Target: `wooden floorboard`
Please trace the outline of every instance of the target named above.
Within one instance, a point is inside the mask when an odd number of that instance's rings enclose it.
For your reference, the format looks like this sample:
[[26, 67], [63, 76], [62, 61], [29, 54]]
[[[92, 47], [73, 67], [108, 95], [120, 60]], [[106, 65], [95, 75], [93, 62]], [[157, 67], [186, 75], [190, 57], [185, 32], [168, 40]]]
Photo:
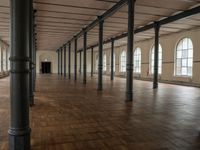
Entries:
[[[200, 150], [200, 139], [198, 135], [200, 124], [200, 88], [180, 86], [165, 84], [159, 84], [159, 90], [152, 90], [152, 82], [134, 80], [134, 98], [133, 102], [124, 102], [125, 94], [125, 87], [126, 80], [122, 78], [115, 78], [115, 82], [111, 82], [108, 77], [104, 77], [104, 88], [103, 92], [97, 92], [97, 77], [92, 78], [88, 77], [87, 85], [83, 85], [79, 79], [77, 82], [53, 75], [38, 75], [37, 80], [37, 86], [35, 94], [35, 106], [30, 109], [30, 122], [32, 130], [31, 139], [32, 150], [96, 150], [173, 150]], [[8, 149], [8, 135], [7, 133], [9, 125], [9, 78], [0, 79], [0, 149], [4, 150]]]

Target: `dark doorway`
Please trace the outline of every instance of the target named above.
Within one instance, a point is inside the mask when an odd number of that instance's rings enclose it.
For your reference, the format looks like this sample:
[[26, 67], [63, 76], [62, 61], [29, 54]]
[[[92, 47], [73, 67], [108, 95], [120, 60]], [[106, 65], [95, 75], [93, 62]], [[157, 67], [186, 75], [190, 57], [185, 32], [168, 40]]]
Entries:
[[51, 62], [41, 62], [42, 69], [41, 67], [42, 74], [46, 74], [51, 73]]

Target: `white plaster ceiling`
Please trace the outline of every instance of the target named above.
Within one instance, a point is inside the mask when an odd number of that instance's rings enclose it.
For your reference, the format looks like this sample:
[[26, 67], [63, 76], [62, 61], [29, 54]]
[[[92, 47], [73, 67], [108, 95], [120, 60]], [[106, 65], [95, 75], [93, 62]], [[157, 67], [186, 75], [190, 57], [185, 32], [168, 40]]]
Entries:
[[[37, 26], [36, 30], [37, 34], [37, 50], [47, 50], [55, 51], [61, 46], [69, 40], [77, 33], [94, 20], [95, 20], [97, 16], [102, 14], [118, 2], [120, 0], [52, 0], [34, 0], [34, 7], [37, 11], [36, 16], [36, 22]], [[135, 19], [135, 28], [141, 27], [146, 25], [154, 21], [157, 21], [172, 15], [186, 10], [196, 6], [200, 4], [200, 0], [136, 0]], [[127, 31], [127, 6], [123, 6], [119, 11], [114, 14], [109, 18], [105, 20], [104, 27], [104, 39], [107, 39], [123, 33]], [[200, 13], [187, 18], [165, 25], [161, 29], [160, 34], [164, 35], [189, 29], [194, 28], [200, 26]], [[0, 0], [0, 39], [8, 43], [10, 42], [9, 33], [10, 11], [9, 4], [9, 0]], [[88, 32], [88, 37], [87, 44], [90, 45], [98, 43], [98, 26], [97, 26]], [[149, 30], [135, 35], [135, 41], [138, 41], [153, 38], [154, 34], [153, 30]], [[83, 45], [83, 37], [78, 38], [78, 49], [81, 49]], [[124, 44], [125, 39], [117, 41], [117, 45]], [[110, 46], [108, 44], [104, 46]], [[73, 42], [72, 47], [73, 49]]]

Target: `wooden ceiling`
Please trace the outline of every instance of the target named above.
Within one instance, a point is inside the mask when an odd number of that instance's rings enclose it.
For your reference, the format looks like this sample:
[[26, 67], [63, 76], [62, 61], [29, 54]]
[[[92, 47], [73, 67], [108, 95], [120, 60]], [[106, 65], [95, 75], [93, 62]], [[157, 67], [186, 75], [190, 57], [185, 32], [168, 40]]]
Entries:
[[[36, 30], [37, 34], [37, 50], [51, 50], [55, 51], [61, 46], [69, 40], [77, 33], [94, 20], [100, 15], [117, 3], [120, 0], [52, 0], [34, 0], [34, 7], [37, 11], [36, 16], [36, 22], [37, 26]], [[141, 27], [153, 22], [167, 17], [186, 10], [199, 5], [200, 4], [200, 0], [136, 0], [135, 21], [135, 28]], [[127, 31], [127, 6], [124, 6], [117, 12], [109, 18], [105, 20], [104, 27], [104, 39], [107, 39], [123, 33]], [[193, 28], [200, 26], [200, 13], [187, 18], [162, 26], [160, 34], [163, 35], [181, 31]], [[8, 43], [9, 43], [9, 24], [10, 20], [9, 5], [9, 0], [0, 0], [0, 38]], [[87, 44], [90, 45], [98, 43], [98, 26], [97, 26], [88, 32], [88, 37]], [[154, 36], [154, 30], [150, 30], [135, 35], [135, 41], [138, 41], [153, 38]], [[82, 48], [83, 44], [83, 37], [78, 38], [78, 49]], [[117, 42], [118, 45], [125, 44], [126, 40], [122, 39]], [[73, 49], [73, 42], [72, 47]]]

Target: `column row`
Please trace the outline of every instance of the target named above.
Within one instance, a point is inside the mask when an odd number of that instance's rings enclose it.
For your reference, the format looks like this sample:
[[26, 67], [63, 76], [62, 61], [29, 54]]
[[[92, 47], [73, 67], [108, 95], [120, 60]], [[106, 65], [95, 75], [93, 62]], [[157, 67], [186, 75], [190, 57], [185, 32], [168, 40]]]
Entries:
[[[135, 4], [135, 0], [128, 0], [128, 21], [127, 48], [127, 52], [126, 73], [126, 101], [132, 101], [133, 97], [133, 58], [134, 36], [134, 18]], [[104, 20], [101, 15], [98, 17], [99, 23], [99, 31], [98, 52], [98, 77], [97, 90], [102, 91], [103, 89], [103, 45], [104, 43], [103, 38], [104, 24]], [[154, 25], [155, 33], [155, 40], [154, 69], [154, 74], [153, 87], [155, 90], [158, 86], [158, 54], [159, 34], [159, 30], [160, 26], [158, 22], [154, 22], [155, 26]], [[80, 72], [81, 74], [82, 59], [81, 61], [81, 57], [83, 51], [83, 84], [86, 84], [87, 74], [87, 66], [86, 62], [87, 58], [86, 54], [87, 46], [87, 33], [86, 29], [83, 29], [83, 49], [79, 51], [80, 57]], [[114, 46], [115, 38], [111, 38], [111, 72], [110, 76], [111, 82], [114, 78]], [[63, 63], [62, 59], [63, 57], [63, 53], [62, 51], [63, 47], [61, 47], [61, 48], [57, 50], [58, 54], [58, 74], [62, 75], [63, 73], [62, 69], [63, 67]], [[76, 81], [77, 75], [77, 39], [75, 36], [75, 44], [74, 49], [75, 47], [74, 53], [75, 51], [74, 68], [74, 78]], [[69, 52], [68, 59], [69, 63], [68, 70], [69, 77], [68, 77], [70, 80], [70, 74], [71, 74], [70, 70], [71, 54], [70, 56], [71, 48], [71, 41], [66, 44], [69, 46], [68, 51]], [[93, 75], [93, 48], [95, 47], [90, 47], [91, 49], [91, 78]], [[64, 74], [66, 74], [66, 61], [64, 61]], [[64, 59], [66, 59], [66, 55], [64, 55]]]

